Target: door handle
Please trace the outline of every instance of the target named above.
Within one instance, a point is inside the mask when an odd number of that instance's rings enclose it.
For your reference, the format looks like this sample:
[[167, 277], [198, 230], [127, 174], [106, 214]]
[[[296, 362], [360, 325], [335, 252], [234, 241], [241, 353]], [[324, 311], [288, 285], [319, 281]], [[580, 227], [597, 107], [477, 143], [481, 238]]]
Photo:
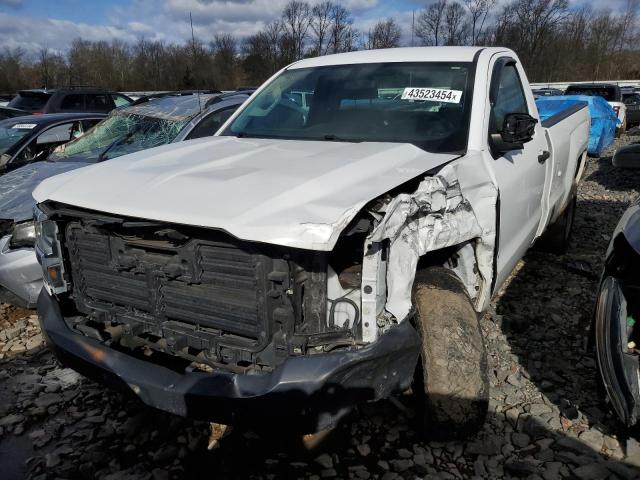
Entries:
[[550, 158], [551, 155], [549, 151], [544, 151], [538, 155], [538, 161], [540, 164], [544, 164], [548, 158]]

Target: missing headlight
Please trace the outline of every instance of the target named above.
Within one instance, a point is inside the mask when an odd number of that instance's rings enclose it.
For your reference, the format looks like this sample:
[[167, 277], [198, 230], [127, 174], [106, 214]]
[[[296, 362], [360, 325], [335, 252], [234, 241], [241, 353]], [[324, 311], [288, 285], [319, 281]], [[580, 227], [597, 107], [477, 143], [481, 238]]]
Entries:
[[67, 290], [67, 284], [64, 277], [64, 266], [61, 251], [61, 246], [58, 237], [58, 227], [56, 223], [48, 218], [44, 213], [36, 207], [34, 210], [34, 215], [36, 219], [35, 228], [35, 243], [36, 257], [42, 268], [45, 288], [52, 293], [61, 293]]
[[36, 236], [36, 230], [34, 221], [25, 222], [16, 224], [13, 229], [11, 234], [10, 247], [14, 248], [33, 247], [35, 246]]

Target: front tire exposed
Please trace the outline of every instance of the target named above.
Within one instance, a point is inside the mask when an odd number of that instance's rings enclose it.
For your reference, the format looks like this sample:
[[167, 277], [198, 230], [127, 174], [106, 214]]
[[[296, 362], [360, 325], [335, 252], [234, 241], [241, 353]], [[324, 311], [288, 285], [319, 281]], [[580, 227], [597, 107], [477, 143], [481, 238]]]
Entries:
[[417, 369], [414, 389], [422, 414], [422, 429], [428, 437], [442, 440], [459, 439], [475, 433], [483, 424], [487, 413], [489, 394], [488, 370], [486, 352], [478, 318], [463, 284], [453, 272], [440, 267], [420, 271], [416, 276], [413, 295], [416, 309], [415, 323], [422, 340], [421, 362]]

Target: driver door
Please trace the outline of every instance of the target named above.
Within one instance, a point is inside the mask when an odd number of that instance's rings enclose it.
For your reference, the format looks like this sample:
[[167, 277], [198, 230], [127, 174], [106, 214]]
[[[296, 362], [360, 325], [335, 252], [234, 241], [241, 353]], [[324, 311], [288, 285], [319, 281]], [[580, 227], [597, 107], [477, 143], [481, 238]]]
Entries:
[[46, 159], [49, 154], [58, 146], [67, 142], [74, 138], [83, 134], [85, 128], [81, 120], [66, 123], [53, 126], [40, 133], [25, 146], [22, 149], [7, 165], [7, 170], [15, 169], [32, 162]]
[[[543, 129], [538, 122], [532, 139], [523, 144], [522, 148], [500, 153], [492, 152], [495, 176], [499, 187], [499, 199], [500, 211], [496, 285], [501, 285], [534, 240], [542, 215], [542, 203], [545, 181], [545, 165], [538, 162], [538, 156], [542, 154], [547, 145]], [[490, 83], [490, 95], [491, 101], [488, 136], [491, 147], [491, 135], [500, 133], [505, 116], [510, 113], [531, 113], [536, 111], [532, 94], [526, 95], [521, 79], [524, 74], [516, 61], [509, 57], [499, 57], [494, 63]]]

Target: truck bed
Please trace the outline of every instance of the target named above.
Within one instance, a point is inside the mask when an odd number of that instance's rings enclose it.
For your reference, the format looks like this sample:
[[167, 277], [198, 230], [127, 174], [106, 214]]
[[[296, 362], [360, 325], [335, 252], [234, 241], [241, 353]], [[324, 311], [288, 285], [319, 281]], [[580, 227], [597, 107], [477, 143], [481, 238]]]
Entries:
[[[547, 137], [548, 151], [550, 155], [546, 161], [546, 182], [549, 183], [543, 202], [548, 208], [544, 209], [546, 216], [541, 223], [540, 234], [549, 225], [554, 222], [565, 209], [575, 194], [575, 187], [581, 176], [588, 147], [589, 131], [591, 124], [591, 119], [588, 104], [582, 101], [567, 101], [561, 103], [562, 108], [541, 108], [540, 117]], [[538, 161], [543, 162], [540, 156]]]

